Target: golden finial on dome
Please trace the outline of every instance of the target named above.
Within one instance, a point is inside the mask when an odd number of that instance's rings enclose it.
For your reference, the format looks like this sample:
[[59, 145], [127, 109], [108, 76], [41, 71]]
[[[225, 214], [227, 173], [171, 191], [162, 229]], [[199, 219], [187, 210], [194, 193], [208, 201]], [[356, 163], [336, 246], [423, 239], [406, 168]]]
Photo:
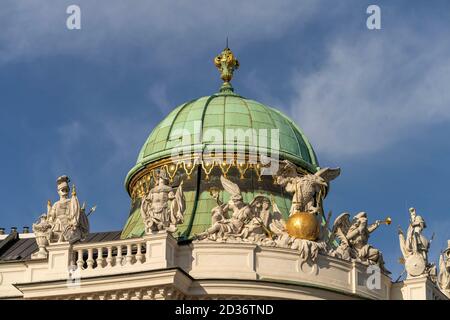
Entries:
[[233, 76], [234, 71], [239, 68], [239, 62], [234, 56], [233, 52], [228, 48], [228, 38], [227, 40], [227, 44], [225, 49], [219, 55], [214, 58], [214, 64], [219, 70], [221, 74], [221, 78], [224, 82], [224, 84], [228, 84], [231, 80]]

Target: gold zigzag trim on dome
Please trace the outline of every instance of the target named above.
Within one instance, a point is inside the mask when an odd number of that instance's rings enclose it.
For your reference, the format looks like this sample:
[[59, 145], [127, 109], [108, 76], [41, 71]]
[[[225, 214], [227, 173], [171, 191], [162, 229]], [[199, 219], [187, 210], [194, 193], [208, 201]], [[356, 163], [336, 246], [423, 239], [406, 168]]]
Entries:
[[[235, 157], [225, 162], [221, 157], [187, 156], [178, 158], [167, 158], [150, 164], [132, 179], [129, 185], [129, 191], [133, 200], [143, 197], [149, 190], [150, 185], [157, 179], [158, 171], [165, 170], [172, 184], [178, 171], [185, 175], [187, 179], [190, 179], [194, 171], [199, 165], [205, 175], [205, 180], [208, 180], [214, 168], [219, 168], [223, 176], [227, 177], [229, 171], [233, 168], [238, 170], [240, 179], [246, 179], [246, 175], [251, 169], [256, 174], [258, 183], [262, 181], [262, 169], [265, 167], [258, 156], [246, 155], [245, 159], [239, 158]], [[299, 169], [302, 173], [307, 174], [308, 172], [300, 168]]]

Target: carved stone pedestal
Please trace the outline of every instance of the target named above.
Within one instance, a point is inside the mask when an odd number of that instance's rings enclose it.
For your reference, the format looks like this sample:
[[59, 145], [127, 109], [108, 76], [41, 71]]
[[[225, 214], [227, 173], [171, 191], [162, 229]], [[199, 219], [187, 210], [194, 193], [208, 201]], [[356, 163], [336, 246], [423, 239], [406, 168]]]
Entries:
[[399, 300], [447, 300], [447, 298], [439, 289], [436, 284], [431, 281], [428, 276], [421, 276], [419, 277], [411, 278], [399, 283], [393, 284], [392, 291], [392, 299]]
[[67, 242], [61, 242], [59, 243], [52, 243], [47, 247], [48, 255], [48, 267], [49, 271], [56, 277], [67, 279], [69, 275], [69, 264], [70, 260], [71, 250], [70, 251], [71, 245]]
[[38, 245], [39, 250], [31, 255], [31, 259], [46, 259], [48, 256], [48, 251], [46, 250], [46, 246], [48, 246], [48, 241], [46, 237], [45, 236], [37, 235], [36, 237], [36, 241]]
[[175, 255], [177, 248], [177, 242], [171, 234], [166, 231], [159, 231], [149, 235], [146, 235], [143, 237], [146, 242], [146, 250], [147, 264], [153, 268], [169, 268], [175, 266]]

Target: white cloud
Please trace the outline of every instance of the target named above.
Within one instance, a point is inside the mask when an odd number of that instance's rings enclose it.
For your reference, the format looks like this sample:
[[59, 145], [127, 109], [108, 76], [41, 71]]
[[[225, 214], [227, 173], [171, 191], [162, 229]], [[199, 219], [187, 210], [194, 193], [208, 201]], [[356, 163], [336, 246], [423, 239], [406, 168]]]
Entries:
[[227, 35], [236, 43], [244, 43], [277, 37], [293, 23], [307, 20], [319, 5], [319, 1], [311, 0], [299, 2], [294, 0], [282, 1], [260, 0], [256, 6], [254, 2], [198, 0], [194, 2], [181, 0], [161, 1], [111, 1], [78, 0], [77, 4], [81, 9], [81, 30], [69, 31], [66, 27], [66, 8], [74, 1], [18, 1], [13, 0], [2, 3], [0, 14], [0, 62], [29, 59], [43, 56], [63, 54], [81, 54], [87, 59], [113, 59], [121, 51], [144, 47], [149, 51], [148, 61], [154, 65], [152, 58], [166, 64], [182, 64], [190, 59], [185, 59], [205, 48], [222, 46]]
[[373, 153], [397, 142], [402, 141], [437, 123], [450, 120], [450, 45], [447, 35], [442, 32], [416, 34], [413, 30], [396, 28], [373, 34], [363, 32], [356, 36], [352, 34], [345, 34], [329, 45], [327, 58], [318, 69], [309, 74], [295, 74], [292, 83], [295, 91], [295, 95], [290, 105], [291, 114], [304, 130], [319, 153], [336, 158]]
[[82, 137], [84, 128], [83, 127], [79, 121], [74, 120], [74, 121], [64, 124], [57, 128], [57, 130], [60, 136], [60, 138], [63, 143], [62, 143], [65, 148], [70, 149], [77, 143], [79, 142], [81, 137]]
[[[345, 33], [334, 34], [328, 48], [328, 56], [314, 73], [297, 73], [292, 81], [295, 95], [290, 104], [291, 114], [308, 135], [319, 152], [337, 157], [369, 154], [406, 138], [413, 130], [417, 131], [450, 118], [450, 93], [447, 89], [450, 78], [450, 47], [447, 35], [439, 29], [428, 37], [411, 29], [386, 28], [380, 31], [363, 31], [356, 35]], [[77, 0], [82, 12], [82, 31], [70, 31], [66, 29], [66, 9], [73, 1], [11, 1], [3, 2], [0, 14], [0, 64], [10, 62], [64, 54], [72, 54], [95, 60], [114, 59], [117, 54], [131, 55], [124, 65], [148, 63], [152, 67], [163, 66], [179, 70], [180, 66], [193, 60], [193, 56], [210, 47], [222, 46], [225, 37], [230, 35], [232, 44], [243, 46], [259, 41], [280, 38], [291, 26], [306, 25], [308, 21], [320, 18], [321, 9], [326, 9], [322, 1], [279, 1], [263, 0], [256, 2], [199, 0], [194, 3], [183, 1], [133, 1], [133, 5], [126, 1]], [[168, 108], [165, 83], [149, 88], [149, 97], [160, 108]], [[254, 75], [249, 73], [249, 88], [262, 87], [260, 83], [253, 86]], [[278, 105], [277, 99], [266, 98], [262, 92], [262, 99]]]
[[101, 169], [103, 173], [108, 173], [125, 163], [131, 167], [136, 160], [141, 147], [150, 133], [152, 128], [152, 121], [143, 117], [133, 117], [121, 118], [106, 116], [102, 118], [100, 122], [91, 124], [94, 126], [97, 125], [96, 133], [98, 136], [98, 141], [99, 143], [108, 145], [109, 150], [108, 157], [102, 166]]
[[171, 104], [168, 97], [166, 84], [158, 83], [151, 86], [148, 91], [148, 97], [151, 102], [152, 102], [152, 106], [156, 106], [159, 110], [166, 114], [167, 110], [167, 109], [171, 107]]
[[[103, 117], [87, 116], [82, 124], [78, 121], [73, 121], [63, 124], [57, 128], [58, 136], [58, 149], [51, 158], [52, 164], [51, 169], [53, 176], [61, 175], [64, 170], [73, 171], [77, 171], [81, 162], [85, 163], [86, 159], [92, 159], [92, 155], [85, 150], [83, 146], [89, 145], [92, 150], [107, 150], [102, 163], [98, 168], [102, 173], [108, 173], [115, 170], [119, 166], [125, 164], [133, 165], [138, 155], [140, 146], [145, 142], [146, 136], [151, 132], [152, 124], [152, 120], [144, 117], [131, 117], [122, 118], [110, 115], [101, 115]], [[79, 153], [83, 149], [86, 153]]]
[[51, 171], [54, 176], [58, 176], [62, 175], [62, 171], [69, 169], [67, 168], [74, 169], [74, 155], [78, 153], [79, 148], [82, 141], [85, 129], [83, 125], [77, 120], [72, 121], [67, 123], [62, 124], [56, 129], [58, 134], [58, 138], [59, 146], [57, 151], [56, 149], [52, 158], [51, 156]]

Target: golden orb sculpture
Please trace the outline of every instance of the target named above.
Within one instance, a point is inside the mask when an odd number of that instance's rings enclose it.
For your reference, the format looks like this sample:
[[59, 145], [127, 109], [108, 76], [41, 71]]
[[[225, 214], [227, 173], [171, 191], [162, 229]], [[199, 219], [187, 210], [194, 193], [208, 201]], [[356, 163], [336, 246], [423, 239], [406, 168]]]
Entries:
[[286, 229], [289, 235], [295, 238], [314, 241], [319, 237], [320, 228], [320, 224], [317, 219], [315, 215], [310, 213], [298, 211], [289, 217], [286, 223]]

